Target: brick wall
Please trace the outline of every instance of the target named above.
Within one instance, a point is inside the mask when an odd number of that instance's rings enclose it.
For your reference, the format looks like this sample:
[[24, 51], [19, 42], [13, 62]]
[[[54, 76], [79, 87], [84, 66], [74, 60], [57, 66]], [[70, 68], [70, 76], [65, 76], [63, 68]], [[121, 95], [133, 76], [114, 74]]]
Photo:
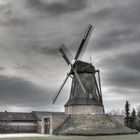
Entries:
[[0, 122], [0, 133], [36, 133], [37, 131], [37, 123], [27, 122]]
[[76, 105], [74, 106], [69, 106], [65, 107], [65, 113], [68, 114], [103, 114], [103, 107], [102, 106], [88, 105]]
[[124, 115], [111, 115], [112, 119], [113, 118], [120, 123], [124, 125]]
[[54, 130], [60, 126], [67, 118], [69, 115], [63, 114], [62, 115], [56, 114], [58, 115], [53, 115], [53, 120], [52, 118], [53, 124], [53, 130]]

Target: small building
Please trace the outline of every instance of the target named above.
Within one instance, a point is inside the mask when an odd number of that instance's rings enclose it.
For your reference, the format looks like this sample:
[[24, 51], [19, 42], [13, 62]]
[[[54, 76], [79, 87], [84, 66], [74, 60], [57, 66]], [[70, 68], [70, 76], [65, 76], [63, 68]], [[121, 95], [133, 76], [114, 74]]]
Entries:
[[24, 113], [10, 112], [4, 111], [6, 112], [0, 112], [0, 133], [32, 133], [37, 131], [37, 121], [33, 114], [31, 113]]
[[15, 112], [10, 112], [4, 111], [6, 112], [0, 112], [0, 133], [35, 133], [48, 134], [52, 134], [53, 132], [53, 130], [57, 129], [58, 126], [63, 123], [68, 116], [69, 115], [65, 115], [64, 112], [50, 112], [32, 111], [31, 113], [21, 112], [23, 113]]

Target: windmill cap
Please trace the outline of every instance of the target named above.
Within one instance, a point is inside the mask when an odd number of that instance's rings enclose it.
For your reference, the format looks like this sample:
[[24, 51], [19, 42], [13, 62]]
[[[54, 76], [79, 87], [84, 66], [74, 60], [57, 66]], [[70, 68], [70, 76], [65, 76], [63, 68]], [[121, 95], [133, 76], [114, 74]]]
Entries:
[[[90, 63], [85, 62], [78, 60], [74, 65], [74, 66], [76, 69], [78, 73], [95, 73], [95, 67]], [[72, 69], [70, 73], [73, 74], [74, 74], [73, 70]]]

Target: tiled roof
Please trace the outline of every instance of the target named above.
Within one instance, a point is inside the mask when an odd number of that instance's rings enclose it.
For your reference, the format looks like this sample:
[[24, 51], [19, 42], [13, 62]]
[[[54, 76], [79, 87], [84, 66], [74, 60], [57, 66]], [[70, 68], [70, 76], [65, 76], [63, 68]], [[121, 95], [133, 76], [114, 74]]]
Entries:
[[20, 121], [27, 122], [36, 122], [37, 120], [33, 115], [32, 113], [23, 113], [19, 112], [21, 113], [17, 112], [10, 112], [4, 111], [6, 112], [0, 112], [0, 121], [18, 121], [22, 122]]
[[[95, 67], [90, 63], [89, 63], [82, 61], [78, 60], [74, 65], [74, 67], [75, 67], [77, 72], [80, 73], [95, 73]], [[71, 68], [71, 74], [73, 74], [73, 70]]]

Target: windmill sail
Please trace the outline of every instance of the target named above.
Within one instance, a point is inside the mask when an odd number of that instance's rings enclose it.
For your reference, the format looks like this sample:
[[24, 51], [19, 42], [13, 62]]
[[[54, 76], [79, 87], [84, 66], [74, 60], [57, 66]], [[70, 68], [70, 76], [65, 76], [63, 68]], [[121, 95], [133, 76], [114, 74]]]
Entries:
[[72, 56], [68, 49], [67, 49], [63, 44], [59, 50], [61, 53], [63, 57], [67, 63], [67, 64], [71, 66], [71, 68], [73, 71], [80, 86], [82, 90], [82, 92], [84, 95], [86, 91], [85, 90], [82, 83], [76, 70], [73, 66], [72, 61], [72, 59], [73, 61]]
[[78, 74], [74, 68], [72, 67], [73, 70], [76, 78], [79, 84], [81, 89], [82, 89], [82, 93], [85, 94], [86, 92], [84, 87], [80, 79]]
[[89, 40], [92, 32], [93, 30], [93, 29], [92, 25], [89, 25], [89, 26], [86, 33], [85, 34], [82, 41], [81, 42], [81, 43], [75, 57], [76, 62], [78, 58], [79, 60], [82, 56], [87, 46]]
[[[80, 79], [78, 74], [73, 66], [72, 62], [73, 58], [71, 54], [67, 48], [66, 48], [63, 44], [59, 50], [61, 53], [63, 57], [67, 63], [67, 64], [71, 66], [71, 68], [73, 71], [79, 84], [81, 89], [82, 89], [82, 93], [85, 94], [85, 92], [86, 92]], [[59, 95], [67, 80], [70, 75], [71, 70], [67, 75], [67, 76], [62, 84], [60, 88], [56, 94], [53, 98], [52, 100], [53, 104], [54, 104], [57, 99]]]
[[70, 75], [69, 73], [68, 73], [60, 88], [56, 94], [53, 98], [52, 100], [53, 104], [54, 104], [58, 97], [61, 91], [64, 86]]
[[66, 48], [63, 44], [59, 50], [63, 57], [69, 66], [70, 62], [71, 64], [74, 58], [73, 57], [67, 48]]

